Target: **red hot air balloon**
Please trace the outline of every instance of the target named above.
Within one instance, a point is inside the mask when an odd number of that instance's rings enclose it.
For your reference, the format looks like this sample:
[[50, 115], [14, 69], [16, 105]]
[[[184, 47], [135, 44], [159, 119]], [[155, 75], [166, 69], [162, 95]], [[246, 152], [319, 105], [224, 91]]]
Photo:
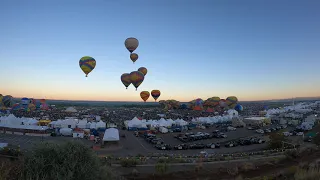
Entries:
[[152, 90], [151, 93], [152, 97], [156, 100], [155, 101], [160, 97], [161, 93], [159, 90]]
[[130, 73], [130, 77], [131, 83], [135, 86], [136, 90], [137, 90], [137, 89], [143, 81], [144, 80], [144, 76], [143, 73], [142, 73], [139, 71], [134, 71]]

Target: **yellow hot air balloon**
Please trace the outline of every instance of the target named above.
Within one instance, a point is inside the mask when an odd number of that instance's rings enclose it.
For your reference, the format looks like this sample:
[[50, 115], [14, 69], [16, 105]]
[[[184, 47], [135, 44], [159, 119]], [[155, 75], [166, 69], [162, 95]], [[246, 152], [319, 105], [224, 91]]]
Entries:
[[137, 59], [138, 61], [138, 54], [134, 53], [131, 53], [130, 56], [130, 58], [133, 62], [134, 64]]
[[150, 93], [147, 91], [142, 91], [140, 94], [141, 99], [145, 100], [144, 101], [145, 103], [150, 96]]
[[125, 41], [125, 46], [130, 53], [131, 53], [135, 50], [136, 50], [139, 45], [139, 41], [135, 38], [133, 37], [129, 37], [131, 38], [127, 38]]
[[148, 71], [147, 68], [143, 67], [141, 67], [137, 70], [143, 73], [145, 77], [145, 75], [146, 75]]
[[93, 58], [89, 56], [85, 56], [81, 58], [79, 62], [80, 67], [82, 70], [86, 75], [86, 78], [90, 72], [95, 68], [96, 64], [96, 60]]

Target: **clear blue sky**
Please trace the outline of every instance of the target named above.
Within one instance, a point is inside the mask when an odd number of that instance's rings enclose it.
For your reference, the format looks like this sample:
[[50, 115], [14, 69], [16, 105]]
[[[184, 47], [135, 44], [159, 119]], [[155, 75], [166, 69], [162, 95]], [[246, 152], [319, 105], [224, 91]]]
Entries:
[[[1, 80], [0, 93], [21, 97], [23, 96], [39, 98], [96, 100], [140, 100], [139, 91], [157, 89], [163, 93], [158, 100], [171, 98], [184, 101], [200, 97], [205, 99], [212, 96], [224, 98], [229, 95], [238, 96], [240, 100], [252, 100], [320, 95], [320, 0], [314, 0], [160, 0], [121, 0], [117, 1], [107, 0], [1, 0], [0, 5], [0, 27]], [[141, 65], [150, 70], [137, 93], [132, 86], [126, 91], [120, 80], [120, 74], [138, 69]], [[128, 51], [124, 48], [124, 40], [129, 37], [137, 37], [141, 43], [136, 52], [140, 57], [134, 65], [130, 60]], [[79, 58], [88, 55], [94, 57], [98, 63], [93, 72], [86, 79], [78, 64]]]

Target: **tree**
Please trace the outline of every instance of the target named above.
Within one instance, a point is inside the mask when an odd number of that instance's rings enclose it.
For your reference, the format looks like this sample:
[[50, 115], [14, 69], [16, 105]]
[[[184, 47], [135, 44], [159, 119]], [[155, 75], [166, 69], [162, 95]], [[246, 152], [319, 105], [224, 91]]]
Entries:
[[36, 179], [40, 180], [44, 179], [49, 180], [58, 180], [62, 179], [67, 180], [76, 180], [80, 179], [84, 180], [99, 179], [104, 180], [113, 179], [110, 171], [107, 167], [102, 165], [100, 160], [92, 150], [85, 146], [79, 143], [73, 143], [69, 142], [61, 145], [55, 144], [44, 143], [33, 149], [30, 153], [26, 155], [24, 162], [23, 175], [23, 179], [31, 180], [32, 179], [36, 180]]
[[317, 135], [313, 138], [313, 142], [317, 145], [320, 145], [320, 133], [316, 134]]
[[280, 132], [278, 133], [273, 133], [269, 135], [269, 140], [270, 138], [269, 144], [269, 148], [273, 149], [282, 148], [283, 144], [283, 142], [287, 140], [285, 136]]

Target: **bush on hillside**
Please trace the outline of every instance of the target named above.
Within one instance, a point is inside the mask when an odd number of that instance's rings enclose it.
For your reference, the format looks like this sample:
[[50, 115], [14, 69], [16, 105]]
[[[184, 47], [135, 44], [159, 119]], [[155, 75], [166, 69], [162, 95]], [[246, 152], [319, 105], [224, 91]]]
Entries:
[[136, 167], [136, 166], [138, 163], [139, 162], [135, 159], [123, 159], [120, 161], [120, 165], [123, 167]]
[[40, 144], [27, 154], [24, 155], [24, 158], [18, 161], [11, 162], [7, 169], [2, 166], [0, 169], [1, 178], [7, 180], [13, 180], [17, 179], [30, 180], [75, 180], [79, 179], [84, 180], [92, 180], [90, 179], [104, 180], [115, 179], [108, 167], [102, 165], [99, 158], [92, 150], [85, 146], [79, 143], [73, 143], [69, 142], [61, 145], [45, 143]]
[[269, 148], [271, 149], [275, 149], [282, 148], [283, 146], [283, 142], [287, 140], [287, 139], [283, 134], [279, 133], [272, 133], [272, 135], [271, 133], [269, 137], [270, 139], [269, 144]]

